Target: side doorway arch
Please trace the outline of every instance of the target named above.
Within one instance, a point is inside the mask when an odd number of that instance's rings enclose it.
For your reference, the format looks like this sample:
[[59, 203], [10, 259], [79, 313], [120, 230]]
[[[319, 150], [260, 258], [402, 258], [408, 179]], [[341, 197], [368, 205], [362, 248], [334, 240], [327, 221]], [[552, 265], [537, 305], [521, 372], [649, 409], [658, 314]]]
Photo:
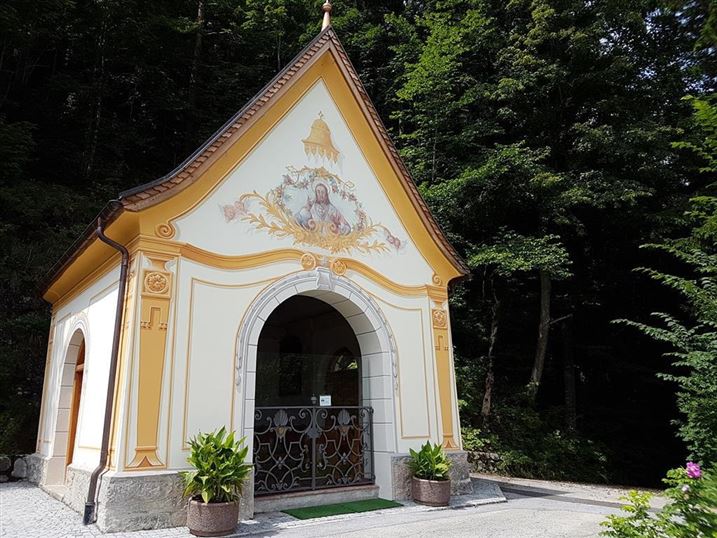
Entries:
[[84, 327], [80, 326], [74, 330], [66, 348], [61, 369], [59, 393], [52, 450], [52, 455], [49, 462], [46, 485], [64, 485], [67, 467], [72, 463], [77, 442], [82, 393], [87, 351], [87, 343]]

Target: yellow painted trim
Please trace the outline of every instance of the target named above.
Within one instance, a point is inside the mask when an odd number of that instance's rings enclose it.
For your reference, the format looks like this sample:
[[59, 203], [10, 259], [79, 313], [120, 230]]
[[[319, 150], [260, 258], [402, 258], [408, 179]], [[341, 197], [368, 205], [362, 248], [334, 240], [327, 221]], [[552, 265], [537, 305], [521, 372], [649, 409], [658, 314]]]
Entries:
[[114, 253], [100, 265], [74, 286], [60, 299], [53, 304], [54, 311], [60, 310], [102, 278], [111, 271], [119, 267], [120, 261], [120, 256], [115, 250]]
[[354, 259], [343, 257], [332, 257], [299, 249], [283, 248], [242, 255], [230, 255], [218, 254], [187, 243], [173, 241], [150, 236], [138, 236], [127, 245], [130, 252], [141, 251], [150, 255], [169, 255], [176, 256], [215, 268], [234, 270], [249, 269], [283, 261], [297, 261], [301, 263], [302, 257], [308, 254], [319, 260], [325, 261], [329, 265], [339, 260], [346, 265], [347, 270], [356, 272], [400, 296], [428, 296], [436, 300], [446, 301], [448, 295], [446, 287], [433, 284], [417, 285], [404, 285], [390, 279], [363, 262]]
[[301, 263], [301, 259], [305, 254], [310, 254], [319, 260], [326, 260], [327, 264], [339, 260], [346, 265], [347, 270], [356, 272], [389, 290], [401, 296], [430, 296], [436, 300], [440, 299], [446, 300], [448, 296], [446, 288], [432, 284], [420, 285], [404, 285], [391, 280], [371, 267], [360, 261], [344, 257], [334, 258], [297, 249], [277, 249], [243, 255], [232, 256], [214, 253], [186, 243], [176, 242], [145, 236], [141, 236], [131, 243], [130, 248], [150, 252], [177, 255], [181, 257], [210, 267], [233, 270], [248, 269], [284, 261], [297, 261]]
[[146, 256], [152, 265], [147, 268], [143, 267], [139, 273], [141, 292], [140, 328], [139, 339], [140, 345], [138, 361], [138, 378], [135, 455], [128, 467], [135, 468], [163, 468], [167, 465], [160, 460], [158, 453], [162, 382], [166, 357], [166, 350], [170, 303], [173, 295], [174, 282], [172, 273], [166, 270], [166, 264], [173, 258]]
[[[56, 278], [45, 292], [43, 298], [55, 306], [65, 304], [89, 285], [96, 280], [98, 273], [102, 273], [107, 265], [113, 263], [119, 263], [119, 255], [117, 251], [95, 238], [83, 252], [79, 253], [76, 259], [66, 267], [63, 273]], [[138, 224], [139, 220], [138, 214], [134, 213], [124, 212], [110, 225], [104, 230], [107, 236], [122, 244], [128, 244], [131, 239], [139, 234]], [[109, 260], [118, 260], [113, 262]]]
[[[238, 135], [236, 139], [225, 144], [196, 172], [200, 176], [193, 183], [155, 205], [136, 212], [124, 211], [108, 228], [106, 234], [125, 245], [141, 234], [165, 239], [174, 237], [173, 221], [190, 211], [210, 195], [222, 182], [251, 152], [317, 82], [323, 81], [362, 153], [415, 245], [433, 269], [440, 282], [448, 282], [461, 274], [442, 251], [432, 230], [427, 227], [393, 166], [363, 109], [343, 71], [332, 47], [328, 47], [316, 55], [306, 67], [282, 89]], [[47, 290], [44, 298], [50, 302], [64, 304], [95, 278], [117, 253], [95, 239], [67, 268]]]
[[431, 316], [432, 320], [434, 353], [436, 364], [438, 391], [441, 404], [441, 420], [443, 436], [443, 446], [448, 449], [457, 449], [460, 445], [455, 442], [455, 437], [453, 417], [453, 379], [451, 375], [452, 364], [451, 359], [451, 341], [448, 329], [448, 321], [447, 312], [441, 307], [431, 309]]
[[157, 226], [166, 223], [170, 224], [193, 210], [217, 189], [228, 176], [250, 155], [252, 151], [318, 81], [323, 80], [358, 145], [415, 245], [444, 283], [460, 275], [453, 263], [444, 255], [432, 233], [424, 223], [374, 133], [331, 51], [327, 49], [315, 63], [302, 72], [298, 79], [279, 96], [274, 97], [269, 106], [256, 121], [232, 141], [228, 142], [216, 152], [217, 156], [208, 161], [196, 173], [197, 179], [187, 187], [157, 204], [140, 211], [140, 232], [144, 235], [155, 235]]
[[[136, 275], [139, 259], [138, 254], [130, 254], [123, 319], [115, 388], [115, 394], [111, 424], [111, 431], [108, 462], [109, 468], [115, 470], [119, 468], [118, 448], [120, 444], [119, 436], [122, 429], [122, 424], [120, 415], [125, 392], [129, 388], [129, 383], [126, 378], [128, 366], [131, 362], [131, 352], [135, 333], [133, 325], [135, 317], [136, 293]], [[125, 436], [125, 452], [126, 450], [126, 434]], [[129, 420], [125, 415], [125, 422]], [[127, 431], [125, 423], [125, 435]]]
[[130, 455], [129, 445], [130, 433], [130, 428], [133, 416], [132, 414], [133, 396], [136, 390], [134, 380], [134, 372], [136, 371], [138, 362], [137, 343], [139, 336], [139, 316], [140, 302], [137, 298], [139, 291], [138, 279], [136, 277], [137, 272], [141, 268], [143, 256], [140, 250], [135, 257], [135, 264], [130, 279], [132, 292], [134, 296], [132, 300], [132, 318], [127, 322], [131, 324], [131, 332], [126, 359], [126, 366], [123, 364], [123, 377], [127, 382], [125, 401], [124, 440], [123, 445], [124, 451], [122, 459], [122, 466], [124, 470], [139, 470], [128, 468]]
[[454, 419], [454, 425], [457, 429], [454, 434], [454, 438], [457, 442], [456, 449], [462, 450], [463, 449], [459, 410], [458, 405], [458, 398], [455, 373], [455, 368], [452, 341], [452, 330], [450, 320], [450, 309], [446, 303], [446, 311], [448, 314], [448, 320], [447, 327], [450, 346], [449, 357], [449, 371], [451, 378], [451, 389], [453, 405]]

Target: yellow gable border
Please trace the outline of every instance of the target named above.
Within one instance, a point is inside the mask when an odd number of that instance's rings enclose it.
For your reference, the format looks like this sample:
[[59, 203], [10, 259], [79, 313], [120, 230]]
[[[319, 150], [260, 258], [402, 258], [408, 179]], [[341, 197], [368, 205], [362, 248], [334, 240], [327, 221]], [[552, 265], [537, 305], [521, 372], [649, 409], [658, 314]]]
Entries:
[[[217, 137], [224, 143], [214, 143], [192, 161], [194, 168], [189, 172], [179, 173], [162, 184], [146, 186], [151, 195], [141, 192], [142, 186], [130, 192], [121, 201], [124, 209], [107, 228], [107, 234], [126, 245], [140, 237], [154, 237], [170, 241], [176, 233], [172, 222], [193, 210], [215, 190], [249, 155], [311, 88], [323, 82], [365, 159], [418, 250], [435, 273], [432, 285], [443, 288], [450, 281], [467, 273], [467, 269], [458, 258], [446, 252], [446, 242], [434, 224], [428, 223], [427, 208], [417, 206], [415, 189], [406, 183], [411, 181], [384, 140], [375, 112], [367, 106], [357, 77], [346, 64], [347, 58], [330, 27], [313, 44], [316, 53], [306, 52], [300, 61], [309, 56], [290, 76], [286, 75], [255, 102], [261, 106], [243, 115], [249, 117], [238, 128], [239, 120]], [[83, 250], [71, 259], [46, 289], [44, 297], [53, 303], [71, 293], [100, 266], [106, 267], [114, 252], [89, 237]]]
[[333, 55], [325, 53], [289, 88], [277, 100], [270, 109], [221, 154], [206, 165], [197, 180], [177, 194], [154, 206], [141, 210], [140, 231], [144, 235], [166, 236], [173, 227], [172, 222], [191, 212], [216, 190], [233, 170], [246, 159], [252, 151], [314, 85], [321, 81], [325, 84], [363, 154], [376, 176], [383, 190], [393, 205], [401, 221], [424, 258], [444, 283], [461, 275], [453, 265], [438, 249], [430, 232], [425, 226], [391, 166], [343, 76]]

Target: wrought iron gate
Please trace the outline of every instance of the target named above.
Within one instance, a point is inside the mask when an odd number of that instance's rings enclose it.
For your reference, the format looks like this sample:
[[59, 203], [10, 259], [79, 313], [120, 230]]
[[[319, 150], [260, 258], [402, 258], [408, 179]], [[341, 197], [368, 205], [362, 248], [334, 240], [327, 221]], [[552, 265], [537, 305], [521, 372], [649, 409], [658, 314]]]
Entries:
[[255, 407], [253, 458], [255, 469], [255, 496], [292, 491], [311, 490], [374, 483], [372, 416], [374, 410], [370, 407], [357, 407], [341, 406], [329, 407], [308, 406], [304, 407]]

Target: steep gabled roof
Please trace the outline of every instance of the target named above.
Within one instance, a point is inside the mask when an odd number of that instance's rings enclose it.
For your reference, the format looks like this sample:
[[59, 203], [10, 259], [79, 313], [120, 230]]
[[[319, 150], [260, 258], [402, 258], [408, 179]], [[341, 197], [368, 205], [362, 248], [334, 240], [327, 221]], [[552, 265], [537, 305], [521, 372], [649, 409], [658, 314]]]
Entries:
[[[240, 110], [191, 155], [170, 173], [153, 181], [122, 192], [117, 199], [109, 203], [97, 217], [108, 223], [113, 221], [124, 211], [136, 212], [159, 203], [189, 186], [202, 175], [204, 165], [226, 144], [236, 139], [267, 110], [272, 99], [295, 80], [300, 72], [314, 62], [325, 49], [331, 51], [375, 134], [413, 204], [424, 223], [434, 235], [441, 250], [462, 275], [468, 274], [469, 270], [465, 263], [449, 242], [427, 207], [390, 137], [347, 54], [331, 26], [320, 33], [281, 71]], [[94, 238], [96, 223], [93, 222], [84, 233], [52, 268], [42, 286], [44, 291], [89, 244]]]

